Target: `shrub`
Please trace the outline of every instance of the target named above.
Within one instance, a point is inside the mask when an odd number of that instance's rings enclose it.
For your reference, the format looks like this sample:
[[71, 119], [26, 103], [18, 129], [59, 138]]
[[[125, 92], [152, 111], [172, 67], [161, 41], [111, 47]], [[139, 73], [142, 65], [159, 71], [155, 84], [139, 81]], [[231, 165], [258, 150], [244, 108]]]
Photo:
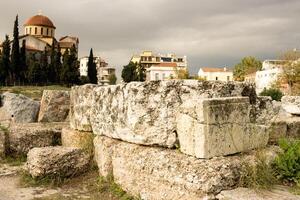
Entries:
[[264, 88], [264, 89], [260, 94], [260, 96], [269, 96], [273, 99], [272, 100], [280, 101], [283, 95], [283, 93], [278, 89], [272, 88], [268, 89]]
[[243, 187], [251, 188], [256, 189], [270, 189], [278, 182], [276, 178], [276, 175], [270, 163], [267, 162], [267, 160], [266, 156], [261, 153], [257, 153], [255, 163], [250, 163], [246, 161], [243, 163], [243, 167], [241, 173], [240, 182], [240, 186]]
[[283, 152], [279, 153], [274, 163], [274, 167], [280, 180], [287, 181], [293, 183], [300, 184], [300, 140], [293, 140], [295, 141], [283, 139], [279, 141], [279, 144]]

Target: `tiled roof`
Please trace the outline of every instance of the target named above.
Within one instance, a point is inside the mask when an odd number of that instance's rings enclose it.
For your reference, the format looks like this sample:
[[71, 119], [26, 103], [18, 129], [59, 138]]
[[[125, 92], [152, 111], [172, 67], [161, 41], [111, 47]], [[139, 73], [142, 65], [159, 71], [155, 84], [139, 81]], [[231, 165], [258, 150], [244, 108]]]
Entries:
[[226, 69], [225, 71], [224, 68], [216, 68], [204, 67], [200, 69], [204, 70], [202, 71], [205, 72], [231, 72], [231, 70]]
[[43, 26], [48, 27], [55, 28], [54, 24], [53, 23], [48, 17], [41, 15], [36, 15], [28, 19], [24, 25], [25, 26], [35, 25], [38, 26]]

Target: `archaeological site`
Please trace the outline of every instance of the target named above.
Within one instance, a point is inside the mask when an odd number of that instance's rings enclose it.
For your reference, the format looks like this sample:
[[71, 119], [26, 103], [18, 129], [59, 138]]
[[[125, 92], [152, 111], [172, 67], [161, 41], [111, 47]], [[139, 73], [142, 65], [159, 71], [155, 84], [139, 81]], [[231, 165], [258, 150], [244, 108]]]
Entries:
[[[40, 101], [33, 100], [23, 95], [6, 92], [1, 95], [0, 120], [1, 125], [0, 138], [0, 159], [25, 157], [26, 162], [20, 170], [33, 180], [56, 179], [73, 179], [84, 175], [93, 168], [97, 170], [97, 177], [104, 179], [109, 178], [131, 197], [126, 199], [161, 200], [224, 200], [269, 199], [292, 200], [300, 199], [299, 195], [280, 188], [265, 190], [265, 196], [249, 187], [251, 179], [248, 167], [261, 166], [261, 157], [264, 163], [272, 163], [282, 151], [278, 145], [282, 138], [300, 139], [300, 96], [284, 96], [280, 102], [274, 101], [269, 97], [257, 96], [254, 84], [248, 83], [188, 80], [169, 80], [167, 81], [133, 82], [126, 84], [103, 86], [90, 84], [72, 87], [71, 91], [53, 90], [45, 90]], [[7, 191], [2, 196], [6, 199], [29, 199]], [[0, 182], [5, 181], [8, 176], [0, 166]], [[88, 196], [86, 199], [95, 199]]]

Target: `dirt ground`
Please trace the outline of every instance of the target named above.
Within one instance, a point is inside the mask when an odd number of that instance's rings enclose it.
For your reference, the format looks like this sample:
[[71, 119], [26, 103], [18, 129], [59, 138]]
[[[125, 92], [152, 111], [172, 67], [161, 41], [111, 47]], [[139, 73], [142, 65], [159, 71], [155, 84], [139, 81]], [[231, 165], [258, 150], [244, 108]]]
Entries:
[[116, 197], [108, 191], [99, 189], [98, 172], [95, 170], [87, 173], [82, 176], [68, 180], [60, 187], [40, 186], [42, 187], [26, 187], [21, 184], [21, 175], [19, 172], [22, 168], [22, 166], [11, 166], [7, 164], [2, 163], [0, 166], [0, 200], [74, 200], [72, 199], [84, 200], [88, 199], [93, 200], [116, 200], [121, 199]]

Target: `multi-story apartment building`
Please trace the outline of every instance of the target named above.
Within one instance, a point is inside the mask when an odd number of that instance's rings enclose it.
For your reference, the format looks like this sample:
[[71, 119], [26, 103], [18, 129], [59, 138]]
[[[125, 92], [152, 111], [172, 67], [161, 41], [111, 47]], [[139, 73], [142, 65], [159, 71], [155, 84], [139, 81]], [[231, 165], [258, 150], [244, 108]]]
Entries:
[[[98, 84], [105, 85], [109, 84], [109, 78], [111, 75], [115, 75], [115, 68], [111, 67], [109, 67], [108, 63], [103, 59], [100, 57], [94, 57], [94, 61], [96, 64], [97, 72]], [[80, 58], [80, 76], [88, 76], [88, 63], [89, 57], [87, 56]]]
[[132, 56], [131, 61], [131, 62], [138, 63], [143, 67], [146, 69], [147, 75], [146, 79], [149, 80], [163, 80], [172, 78], [176, 78], [176, 71], [181, 70], [187, 70], [187, 56], [179, 57], [174, 54], [165, 54], [167, 55], [160, 54], [156, 54], [151, 51], [143, 51], [140, 55], [136, 55]]

